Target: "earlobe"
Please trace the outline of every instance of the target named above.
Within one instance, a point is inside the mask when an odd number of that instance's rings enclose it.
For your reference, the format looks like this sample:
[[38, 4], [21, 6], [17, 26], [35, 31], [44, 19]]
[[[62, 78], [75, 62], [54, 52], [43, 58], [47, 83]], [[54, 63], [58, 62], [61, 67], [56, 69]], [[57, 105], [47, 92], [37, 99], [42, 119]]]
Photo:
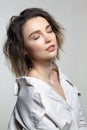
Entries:
[[28, 50], [24, 48], [23, 50], [23, 54], [26, 55], [28, 54], [27, 51]]

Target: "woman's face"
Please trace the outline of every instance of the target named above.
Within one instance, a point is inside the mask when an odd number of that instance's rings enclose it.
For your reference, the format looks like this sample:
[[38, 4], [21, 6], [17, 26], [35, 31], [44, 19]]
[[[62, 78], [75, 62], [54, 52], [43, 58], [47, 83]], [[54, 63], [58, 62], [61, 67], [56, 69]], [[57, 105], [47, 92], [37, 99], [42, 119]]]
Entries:
[[57, 53], [57, 42], [55, 34], [52, 29], [50, 25], [47, 21], [47, 20], [42, 17], [39, 16], [37, 17], [32, 18], [29, 20], [24, 24], [22, 29], [23, 29], [24, 45], [24, 54], [25, 54], [29, 57], [31, 61], [33, 60], [40, 61], [45, 60], [49, 60], [55, 57], [56, 57]]

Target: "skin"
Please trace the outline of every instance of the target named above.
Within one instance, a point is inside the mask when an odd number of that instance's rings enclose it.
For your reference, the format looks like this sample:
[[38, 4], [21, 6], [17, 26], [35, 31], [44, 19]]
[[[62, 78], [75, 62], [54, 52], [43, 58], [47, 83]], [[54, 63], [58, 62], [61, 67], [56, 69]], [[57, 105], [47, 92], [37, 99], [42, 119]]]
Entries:
[[[31, 57], [28, 57], [32, 60], [33, 64], [35, 64], [39, 61], [40, 62], [46, 61], [47, 59], [47, 61], [55, 57], [57, 53], [57, 43], [55, 34], [52, 30], [51, 26], [49, 24], [44, 18], [40, 17], [37, 17], [33, 18], [27, 21], [23, 28], [24, 39], [25, 53], [26, 54]], [[53, 48], [56, 50], [52, 51], [47, 51], [46, 49], [50, 46], [52, 45], [56, 47]], [[32, 52], [34, 53], [31, 53]]]
[[55, 71], [52, 67], [52, 59], [56, 57], [57, 53], [57, 42], [55, 34], [52, 29], [50, 25], [47, 21], [47, 20], [42, 17], [38, 16], [30, 19], [26, 22], [22, 28], [22, 31], [24, 39], [24, 54], [28, 56], [31, 60], [33, 64], [33, 68], [28, 72], [28, 76], [34, 77], [42, 80], [49, 84], [59, 95], [63, 97], [64, 100], [66, 100], [65, 95], [61, 86], [58, 75], [58, 71], [56, 67]]

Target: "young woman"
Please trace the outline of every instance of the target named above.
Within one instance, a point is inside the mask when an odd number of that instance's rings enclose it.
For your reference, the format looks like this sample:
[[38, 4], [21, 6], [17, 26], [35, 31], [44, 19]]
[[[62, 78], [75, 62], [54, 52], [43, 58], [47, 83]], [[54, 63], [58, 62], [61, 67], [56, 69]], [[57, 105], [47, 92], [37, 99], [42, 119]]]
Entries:
[[62, 47], [63, 39], [62, 28], [54, 19], [49, 13], [39, 8], [31, 8], [29, 9], [25, 9], [25, 10], [21, 12], [19, 16], [14, 16], [11, 18], [7, 32], [7, 39], [4, 46], [4, 52], [7, 58], [9, 59], [13, 73], [15, 73], [16, 77], [16, 86], [15, 93], [18, 97], [9, 123], [8, 130], [87, 130], [86, 124], [83, 115], [82, 117], [82, 112], [79, 101], [78, 100], [78, 96], [80, 95], [77, 89], [71, 82], [61, 71], [57, 64], [56, 60], [59, 59], [59, 52]]

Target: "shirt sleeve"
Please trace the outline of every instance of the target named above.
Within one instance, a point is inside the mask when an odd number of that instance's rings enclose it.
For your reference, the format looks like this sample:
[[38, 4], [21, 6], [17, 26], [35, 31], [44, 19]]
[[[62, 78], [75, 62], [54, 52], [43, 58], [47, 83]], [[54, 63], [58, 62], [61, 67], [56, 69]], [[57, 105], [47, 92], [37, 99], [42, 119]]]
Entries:
[[79, 104], [78, 102], [79, 106], [79, 113], [80, 117], [79, 122], [79, 130], [87, 130], [87, 124], [85, 120], [85, 119], [82, 108], [79, 98], [81, 95], [81, 94], [77, 88], [76, 86], [75, 89], [78, 95], [78, 100]]
[[45, 110], [44, 106], [41, 100], [41, 96], [40, 93], [34, 92], [34, 87], [30, 86], [29, 87], [25, 86], [24, 88], [23, 86], [19, 92], [18, 98], [15, 106], [9, 123], [8, 130], [35, 130], [59, 130], [51, 120], [46, 117]]
[[80, 119], [79, 130], [87, 130], [87, 126], [83, 113], [81, 105], [80, 105], [79, 109], [80, 115]]

